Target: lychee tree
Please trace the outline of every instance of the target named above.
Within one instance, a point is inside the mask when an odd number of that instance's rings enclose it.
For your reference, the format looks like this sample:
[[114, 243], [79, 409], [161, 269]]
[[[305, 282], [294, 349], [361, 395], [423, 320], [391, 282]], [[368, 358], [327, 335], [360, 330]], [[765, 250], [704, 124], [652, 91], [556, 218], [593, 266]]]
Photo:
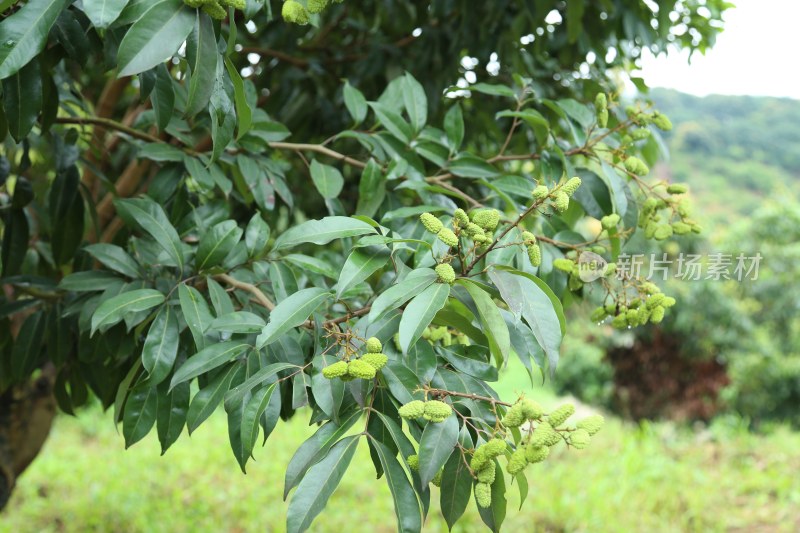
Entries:
[[[225, 409], [233, 455], [244, 472], [259, 439], [278, 447], [279, 420], [301, 415], [318, 428], [287, 464], [288, 531], [307, 530], [343, 476], [359, 445], [368, 447], [378, 476], [390, 485], [401, 531], [421, 530], [436, 483], [445, 520], [453, 526], [474, 496], [486, 526], [498, 531], [505, 515], [506, 490], [529, 491], [527, 477], [558, 443], [582, 450], [603, 423], [597, 416], [573, 422], [571, 405], [543, 407], [526, 398], [500, 398], [490, 385], [510, 358], [520, 359], [534, 382], [555, 372], [566, 324], [562, 306], [590, 294], [602, 303], [593, 317], [625, 328], [659, 321], [674, 301], [646, 281], [615, 269], [614, 262], [634, 231], [656, 239], [699, 229], [684, 205], [685, 188], [646, 177], [660, 150], [659, 130], [670, 129], [669, 119], [645, 103], [622, 103], [612, 78], [634, 67], [644, 45], [659, 53], [671, 44], [702, 51], [714, 41], [726, 3], [716, 0], [641, 3], [637, 0], [493, 2], [452, 1], [360, 2], [229, 0], [3, 0], [0, 26], [2, 271], [0, 326], [0, 503], [5, 503], [20, 472], [33, 460], [48, 432], [55, 408], [72, 415], [92, 397], [112, 411], [128, 447], [155, 429], [165, 453], [179, 437], [198, 428], [217, 408]], [[580, 269], [589, 253], [604, 259], [590, 284]]]

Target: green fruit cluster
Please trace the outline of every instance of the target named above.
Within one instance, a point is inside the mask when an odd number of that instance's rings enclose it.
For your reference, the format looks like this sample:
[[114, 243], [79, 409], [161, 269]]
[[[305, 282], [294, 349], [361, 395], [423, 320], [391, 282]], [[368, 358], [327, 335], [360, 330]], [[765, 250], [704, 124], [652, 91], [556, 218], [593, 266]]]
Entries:
[[483, 230], [487, 232], [493, 232], [498, 226], [500, 219], [500, 212], [494, 209], [482, 209], [471, 213], [471, 221]]
[[535, 401], [527, 399], [522, 399], [509, 408], [501, 421], [502, 425], [509, 428], [519, 427], [529, 421], [541, 419], [544, 412], [542, 407]]
[[507, 444], [505, 440], [500, 438], [493, 438], [476, 449], [470, 461], [470, 467], [472, 471], [478, 473], [484, 469], [491, 462], [497, 457], [504, 454], [507, 448]]
[[602, 229], [608, 230], [617, 227], [621, 219], [620, 215], [615, 213], [602, 217], [600, 221]]
[[458, 238], [452, 230], [445, 228], [443, 222], [432, 214], [430, 213], [423, 213], [420, 217], [421, 222], [427, 231], [436, 235], [441, 242], [452, 248], [458, 246]]
[[245, 0], [184, 0], [184, 4], [192, 8], [200, 8], [210, 16], [215, 19], [219, 20], [223, 20], [228, 16], [228, 12], [226, 8], [230, 7], [239, 10], [244, 10], [246, 6]]
[[421, 418], [434, 423], [441, 423], [453, 414], [452, 407], [447, 403], [437, 400], [424, 401], [418, 400], [414, 400], [400, 407], [398, 413], [402, 418], [409, 419], [417, 419]]
[[385, 354], [381, 353], [382, 345], [379, 339], [373, 337], [366, 340], [366, 353], [355, 359], [349, 361], [339, 361], [322, 369], [322, 373], [325, 378], [330, 379], [340, 378], [344, 381], [349, 381], [353, 379], [373, 379], [376, 375], [388, 362], [388, 358]]
[[624, 164], [625, 169], [629, 172], [638, 176], [644, 176], [649, 174], [650, 170], [648, 166], [640, 159], [634, 156], [630, 156], [625, 159]]
[[495, 481], [496, 473], [495, 457], [496, 458], [504, 454], [507, 448], [507, 444], [504, 439], [494, 438], [480, 446], [475, 450], [470, 463], [470, 468], [474, 473], [478, 481], [474, 488], [477, 503], [480, 507], [487, 508], [491, 506], [491, 484]]
[[[410, 469], [415, 472], [419, 472], [419, 456], [415, 454], [407, 457], [406, 461]], [[443, 474], [443, 469], [440, 469], [434, 476], [431, 480], [431, 483], [440, 488]]]
[[424, 330], [422, 336], [423, 339], [428, 340], [434, 343], [439, 342], [445, 347], [450, 346], [454, 343], [466, 345], [470, 344], [469, 338], [465, 334], [461, 333], [453, 335], [445, 325], [440, 327], [429, 327]]
[[573, 177], [551, 191], [544, 185], [540, 185], [535, 188], [532, 193], [534, 200], [540, 202], [546, 198], [550, 199], [550, 206], [557, 212], [565, 212], [569, 207], [570, 198], [577, 190], [581, 184], [581, 179], [578, 177]]
[[[690, 210], [685, 198], [675, 198], [671, 196], [667, 198], [660, 198], [650, 197], [641, 205], [638, 223], [639, 227], [644, 229], [645, 238], [654, 238], [658, 240], [664, 240], [675, 234], [681, 235], [691, 233], [700, 233], [702, 229], [697, 222], [690, 218]], [[689, 189], [683, 184], [670, 184], [666, 190], [671, 195], [682, 195]], [[662, 213], [667, 213], [663, 217]], [[677, 216], [677, 220], [672, 220]]]
[[639, 288], [648, 295], [644, 300], [638, 297], [631, 300], [624, 304], [610, 303], [595, 309], [590, 316], [591, 320], [598, 323], [612, 316], [611, 325], [618, 329], [622, 329], [644, 325], [648, 323], [658, 324], [663, 320], [667, 308], [674, 306], [676, 302], [675, 298], [664, 295], [656, 285], [651, 283], [646, 283]]
[[542, 256], [541, 251], [534, 234], [525, 230], [522, 234], [523, 242], [526, 248], [532, 266], [537, 267], [541, 265]]

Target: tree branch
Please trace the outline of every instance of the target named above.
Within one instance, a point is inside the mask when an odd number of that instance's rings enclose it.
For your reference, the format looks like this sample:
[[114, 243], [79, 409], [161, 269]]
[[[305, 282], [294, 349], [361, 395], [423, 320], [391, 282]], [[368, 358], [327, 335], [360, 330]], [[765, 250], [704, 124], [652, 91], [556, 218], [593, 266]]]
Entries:
[[238, 280], [227, 274], [220, 274], [213, 277], [219, 281], [221, 281], [235, 288], [247, 291], [251, 293], [261, 305], [271, 311], [275, 309], [275, 304], [255, 285]]

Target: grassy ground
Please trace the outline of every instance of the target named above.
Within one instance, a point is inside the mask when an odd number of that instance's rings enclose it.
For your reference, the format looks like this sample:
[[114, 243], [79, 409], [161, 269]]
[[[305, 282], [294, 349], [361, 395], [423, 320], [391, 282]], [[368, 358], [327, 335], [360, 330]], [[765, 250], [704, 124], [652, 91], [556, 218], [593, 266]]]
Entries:
[[[753, 436], [739, 429], [720, 426], [697, 433], [667, 425], [632, 426], [612, 419], [587, 450], [580, 452], [560, 450], [544, 463], [529, 468], [530, 494], [521, 512], [515, 486], [509, 493], [510, 507], [504, 531], [647, 531], [800, 531], [800, 434], [780, 431], [768, 436]], [[224, 416], [215, 415], [190, 438], [185, 436], [162, 458], [154, 435], [126, 451], [108, 416], [92, 410], [76, 418], [60, 417], [42, 455], [22, 477], [7, 510], [0, 517], [0, 532], [92, 531], [215, 532], [283, 531], [287, 505], [282, 499], [284, 469], [297, 446], [314, 431], [298, 417], [276, 430], [264, 449], [258, 449], [247, 476], [241, 474], [228, 447]], [[362, 444], [349, 472], [311, 531], [342, 533], [346, 531], [390, 532], [396, 529], [390, 494], [383, 480], [376, 481], [366, 445]], [[508, 394], [530, 388], [522, 372], [509, 372], [500, 387]], [[446, 525], [438, 514], [438, 489], [433, 489], [434, 500], [425, 531], [447, 531]], [[484, 530], [473, 504], [455, 530], [467, 532]], [[534, 393], [548, 407], [556, 401], [545, 389]]]

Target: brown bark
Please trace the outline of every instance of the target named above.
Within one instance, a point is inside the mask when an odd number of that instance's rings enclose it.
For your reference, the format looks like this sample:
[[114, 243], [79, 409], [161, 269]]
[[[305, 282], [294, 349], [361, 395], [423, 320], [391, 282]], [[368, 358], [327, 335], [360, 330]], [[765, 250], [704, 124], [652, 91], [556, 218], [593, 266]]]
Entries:
[[6, 505], [14, 488], [16, 480], [39, 453], [49, 433], [56, 411], [56, 404], [53, 395], [54, 369], [50, 367], [44, 369], [40, 377], [24, 385], [11, 388], [0, 396], [0, 510]]

